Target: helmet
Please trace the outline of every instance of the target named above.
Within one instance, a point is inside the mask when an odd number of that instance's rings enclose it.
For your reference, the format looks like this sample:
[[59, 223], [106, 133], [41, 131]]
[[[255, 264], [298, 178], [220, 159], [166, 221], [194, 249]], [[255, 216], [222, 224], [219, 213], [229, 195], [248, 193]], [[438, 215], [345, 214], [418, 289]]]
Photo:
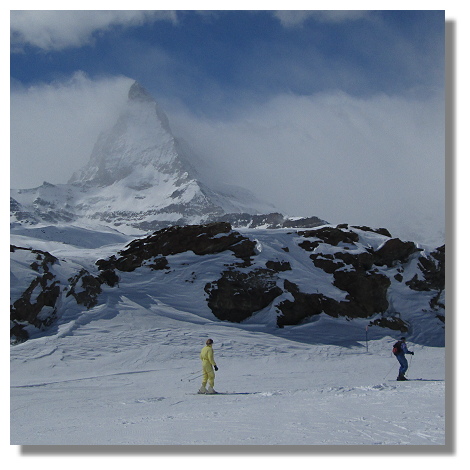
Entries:
[[206, 344], [207, 345], [213, 344], [213, 340], [211, 339], [207, 339]]

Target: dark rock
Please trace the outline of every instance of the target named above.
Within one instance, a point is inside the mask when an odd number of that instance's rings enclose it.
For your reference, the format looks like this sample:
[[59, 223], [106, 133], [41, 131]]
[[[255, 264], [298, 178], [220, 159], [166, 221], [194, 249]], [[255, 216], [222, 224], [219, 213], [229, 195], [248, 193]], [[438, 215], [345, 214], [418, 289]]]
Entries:
[[321, 243], [320, 241], [315, 241], [305, 240], [301, 242], [300, 241], [299, 246], [306, 251], [311, 252], [315, 250]]
[[268, 306], [274, 299], [282, 293], [282, 289], [277, 287], [275, 273], [268, 269], [257, 269], [250, 272], [244, 272], [233, 270], [224, 271], [221, 278], [214, 282], [208, 283], [205, 287], [205, 291], [208, 295], [208, 306], [216, 317], [221, 320], [225, 320], [233, 322], [240, 322], [248, 318], [256, 312], [261, 310]]
[[406, 263], [411, 255], [422, 250], [416, 246], [414, 242], [404, 242], [398, 238], [394, 238], [386, 241], [381, 248], [374, 252], [374, 264], [381, 266], [385, 265], [391, 267], [399, 263]]
[[150, 266], [154, 269], [162, 269], [167, 268], [165, 256], [191, 251], [198, 255], [216, 254], [228, 250], [232, 251], [235, 256], [245, 261], [256, 254], [255, 250], [256, 242], [251, 240], [232, 230], [230, 224], [223, 222], [204, 225], [175, 226], [162, 229], [147, 237], [135, 240], [128, 244], [126, 249], [119, 252], [119, 259], [114, 256], [106, 260], [98, 260], [96, 264], [100, 270], [113, 269], [129, 272], [146, 264], [147, 260], [152, 260]]
[[334, 258], [343, 261], [344, 263], [353, 267], [357, 270], [368, 270], [372, 268], [374, 263], [374, 255], [369, 252], [364, 252], [356, 254], [345, 252], [338, 252], [334, 254]]
[[435, 290], [442, 291], [445, 287], [445, 244], [431, 253], [429, 257], [421, 256], [419, 259], [418, 266], [422, 273], [423, 279], [419, 279], [416, 274], [411, 280], [405, 283], [412, 289], [418, 291], [426, 291]]
[[311, 217], [301, 218], [295, 219], [291, 219], [287, 218], [282, 225], [285, 228], [311, 228], [327, 224], [327, 222], [315, 216]]
[[368, 231], [380, 234], [388, 237], [391, 238], [392, 236], [389, 231], [385, 228], [376, 228], [378, 229], [371, 228], [367, 226], [353, 226], [353, 228], [356, 228], [363, 231]]
[[353, 316], [363, 317], [367, 317], [376, 313], [385, 312], [388, 308], [387, 291], [391, 283], [390, 279], [386, 276], [382, 274], [372, 272], [350, 271], [345, 271], [339, 270], [334, 273], [334, 280], [333, 284], [340, 289], [348, 292], [348, 299], [351, 304], [348, 309], [353, 309]]
[[153, 270], [160, 270], [169, 269], [169, 266], [167, 258], [163, 257], [157, 257], [152, 261], [145, 264]]
[[324, 296], [321, 294], [308, 294], [300, 292], [300, 291], [297, 285], [285, 279], [284, 284], [284, 289], [293, 295], [294, 301], [288, 300], [282, 301], [277, 307], [282, 314], [277, 317], [277, 325], [282, 328], [287, 325], [294, 325], [298, 324], [305, 319], [314, 315], [317, 315], [323, 312], [323, 302]]
[[119, 284], [119, 277], [115, 272], [115, 271], [111, 269], [108, 269], [101, 271], [98, 277], [99, 281], [103, 284], [105, 284], [109, 286], [110, 287], [114, 287]]
[[313, 254], [309, 257], [311, 258], [315, 266], [330, 274], [334, 273], [336, 270], [341, 268], [345, 266], [345, 264], [341, 262], [336, 262], [330, 258], [324, 255], [320, 254]]
[[337, 227], [332, 227], [329, 226], [325, 227], [320, 227], [322, 228], [307, 231], [299, 232], [299, 235], [303, 236], [307, 238], [311, 238], [315, 237], [326, 243], [331, 245], [336, 246], [340, 243], [352, 244], [359, 241], [359, 237], [357, 233], [347, 230], [347, 231]]
[[369, 323], [369, 326], [378, 326], [383, 328], [387, 328], [392, 330], [399, 331], [402, 333], [406, 333], [409, 331], [409, 327], [406, 322], [404, 322], [401, 318], [397, 317], [383, 317], [373, 321]]
[[290, 263], [286, 261], [274, 261], [270, 260], [266, 262], [266, 266], [267, 268], [276, 272], [283, 272], [292, 270]]
[[277, 318], [277, 326], [282, 327], [289, 325], [296, 325], [308, 318], [318, 314], [323, 313], [335, 318], [341, 317], [354, 318], [362, 318], [373, 315], [369, 312], [356, 300], [351, 298], [347, 301], [338, 301], [328, 297], [321, 293], [309, 294], [301, 292], [296, 284], [286, 280], [284, 284], [285, 290], [291, 294], [294, 300], [283, 300], [277, 307], [281, 314]]
[[[50, 326], [56, 318], [57, 312], [56, 304], [61, 292], [60, 283], [52, 273], [50, 267], [58, 260], [54, 256], [47, 252], [39, 250], [34, 250], [10, 245], [10, 251], [24, 250], [36, 254], [36, 260], [31, 264], [31, 268], [38, 273], [37, 277], [33, 279], [28, 287], [23, 293], [20, 298], [16, 299], [10, 307], [10, 319], [13, 326], [10, 332], [11, 336], [16, 336], [20, 341], [28, 335], [21, 325], [29, 324], [39, 328]], [[25, 334], [19, 334], [21, 329]], [[49, 307], [49, 311], [45, 312], [47, 307]], [[17, 332], [19, 336], [15, 333], [13, 331]]]
[[84, 305], [88, 310], [98, 304], [98, 296], [102, 291], [101, 286], [102, 282], [99, 278], [92, 275], [85, 269], [82, 269], [77, 275], [69, 279], [70, 285], [70, 289], [66, 296], [73, 296], [79, 305]]
[[27, 331], [24, 329], [26, 325], [15, 324], [14, 325], [10, 330], [10, 339], [13, 345], [14, 344], [18, 344], [26, 341], [29, 339], [29, 335]]
[[[54, 281], [53, 277], [49, 272], [42, 276], [35, 278], [19, 299], [16, 300], [10, 307], [10, 320], [15, 324], [25, 322], [35, 326], [37, 328], [48, 326], [56, 319], [56, 302], [60, 294], [60, 287], [58, 281]], [[52, 312], [47, 315], [41, 315], [44, 307], [53, 307]], [[32, 298], [32, 293], [37, 291], [39, 288], [39, 293]]]

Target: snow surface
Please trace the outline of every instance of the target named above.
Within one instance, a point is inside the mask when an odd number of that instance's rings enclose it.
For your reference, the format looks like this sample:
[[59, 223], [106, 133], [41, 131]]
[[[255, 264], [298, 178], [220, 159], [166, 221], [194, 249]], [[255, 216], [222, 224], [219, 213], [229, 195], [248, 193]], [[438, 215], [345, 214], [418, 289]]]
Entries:
[[[370, 342], [368, 354], [363, 343], [354, 348], [308, 344], [291, 339], [216, 322], [191, 321], [191, 315], [185, 315], [162, 306], [151, 311], [122, 296], [117, 309], [102, 308], [60, 330], [57, 335], [33, 340], [11, 348], [11, 443], [25, 445], [143, 445], [443, 445], [445, 441], [445, 411], [444, 352], [442, 348], [415, 347], [416, 355], [411, 364], [409, 377], [426, 379], [421, 381], [394, 382], [398, 363], [389, 353], [390, 339]], [[199, 350], [208, 336], [214, 338], [215, 357], [220, 369], [216, 374], [216, 390], [228, 393], [214, 396], [202, 396], [195, 394], [199, 386]]]
[[[409, 348], [417, 353], [410, 360], [409, 379], [423, 379], [396, 382], [398, 363], [391, 354], [392, 336], [371, 336], [366, 344], [364, 322], [339, 321], [323, 315], [315, 322], [279, 329], [269, 323], [261, 314], [240, 325], [217, 321], [208, 310], [202, 311], [191, 297], [175, 290], [170, 282], [160, 285], [137, 271], [121, 277], [119, 289], [106, 287], [102, 295], [107, 301], [87, 311], [76, 305], [65, 311], [55, 328], [11, 348], [10, 443], [16, 445], [231, 445], [398, 446], [443, 446], [445, 442], [445, 348], [410, 343]], [[86, 267], [124, 246], [104, 243], [104, 232], [95, 238], [101, 246], [79, 246], [60, 242], [43, 235], [40, 240], [27, 237], [27, 230], [11, 236], [11, 243], [45, 250], [70, 263]], [[217, 366], [215, 389], [224, 393], [213, 396], [198, 395], [200, 367], [199, 352], [208, 336], [213, 338]], [[210, 270], [219, 270], [210, 255], [201, 260], [196, 272], [190, 262], [197, 255], [185, 253], [172, 257], [171, 265], [187, 266], [185, 270], [175, 270], [174, 275], [183, 275], [191, 295], [191, 275], [200, 282], [210, 277]], [[263, 254], [274, 248], [264, 242], [262, 231], [258, 231], [257, 238]], [[110, 233], [111, 244], [116, 242], [114, 233]]]

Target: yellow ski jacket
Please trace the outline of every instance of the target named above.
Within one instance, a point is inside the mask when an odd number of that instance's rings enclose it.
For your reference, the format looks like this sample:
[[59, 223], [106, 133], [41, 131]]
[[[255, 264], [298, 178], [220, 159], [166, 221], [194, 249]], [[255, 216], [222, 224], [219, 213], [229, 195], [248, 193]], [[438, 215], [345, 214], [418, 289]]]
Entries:
[[212, 347], [212, 345], [207, 345], [202, 348], [202, 349], [200, 353], [200, 358], [203, 362], [203, 366], [207, 364], [208, 365], [216, 366], [216, 363], [214, 359], [214, 355]]

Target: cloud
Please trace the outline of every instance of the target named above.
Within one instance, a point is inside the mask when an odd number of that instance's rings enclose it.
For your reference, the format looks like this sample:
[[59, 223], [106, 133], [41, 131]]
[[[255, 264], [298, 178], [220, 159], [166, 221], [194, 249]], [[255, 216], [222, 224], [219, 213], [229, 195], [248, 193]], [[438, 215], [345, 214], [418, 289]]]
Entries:
[[240, 111], [236, 117], [226, 121], [202, 120], [181, 110], [169, 117], [176, 132], [185, 136], [198, 153], [210, 159], [215, 178], [246, 187], [262, 198], [274, 204], [285, 214], [302, 216], [316, 215], [333, 223], [363, 224], [378, 227], [386, 227], [398, 236], [411, 239], [423, 239], [423, 233], [441, 240], [444, 232], [444, 100], [438, 96], [425, 100], [416, 100], [380, 95], [363, 99], [337, 92], [305, 96], [279, 95], [262, 105]]
[[23, 46], [27, 44], [45, 50], [59, 50], [71, 47], [80, 47], [92, 43], [94, 33], [101, 32], [117, 26], [128, 27], [140, 25], [147, 22], [162, 21], [170, 21], [174, 23], [178, 20], [175, 11], [129, 11], [125, 10], [111, 11], [89, 11], [66, 10], [62, 11], [33, 10], [13, 10], [10, 14], [10, 32], [12, 51], [20, 52]]
[[[192, 113], [184, 104], [169, 97], [160, 103], [170, 119], [170, 125], [176, 135], [185, 139], [198, 156], [205, 160], [212, 177], [218, 181], [245, 187], [262, 199], [273, 204], [283, 213], [293, 216], [316, 215], [332, 223], [346, 223], [388, 228], [393, 235], [406, 239], [436, 243], [443, 243], [445, 200], [444, 175], [444, 98], [440, 94], [419, 99], [378, 94], [364, 99], [341, 92], [327, 92], [307, 95], [279, 94], [262, 102], [244, 103], [223, 118]], [[45, 180], [54, 183], [64, 183], [88, 161], [93, 146], [100, 131], [113, 125], [132, 81], [124, 77], [91, 80], [79, 72], [70, 81], [15, 90], [11, 94], [11, 187], [28, 188], [38, 186]]]
[[313, 19], [319, 22], [326, 23], [341, 23], [349, 21], [354, 21], [360, 19], [369, 17], [370, 12], [357, 10], [282, 10], [274, 12], [274, 16], [278, 19], [283, 26], [288, 28], [301, 26], [306, 21], [309, 19]]
[[11, 109], [10, 114], [10, 183], [13, 188], [30, 188], [39, 186], [44, 180], [53, 183], [65, 183], [71, 176], [74, 171], [82, 167], [88, 160], [95, 142], [100, 132], [113, 124], [127, 97], [127, 92], [133, 80], [123, 77], [103, 78], [96, 80], [91, 80], [82, 73], [76, 73], [72, 78], [64, 82], [38, 85], [27, 88], [20, 87], [12, 90], [10, 98]]

